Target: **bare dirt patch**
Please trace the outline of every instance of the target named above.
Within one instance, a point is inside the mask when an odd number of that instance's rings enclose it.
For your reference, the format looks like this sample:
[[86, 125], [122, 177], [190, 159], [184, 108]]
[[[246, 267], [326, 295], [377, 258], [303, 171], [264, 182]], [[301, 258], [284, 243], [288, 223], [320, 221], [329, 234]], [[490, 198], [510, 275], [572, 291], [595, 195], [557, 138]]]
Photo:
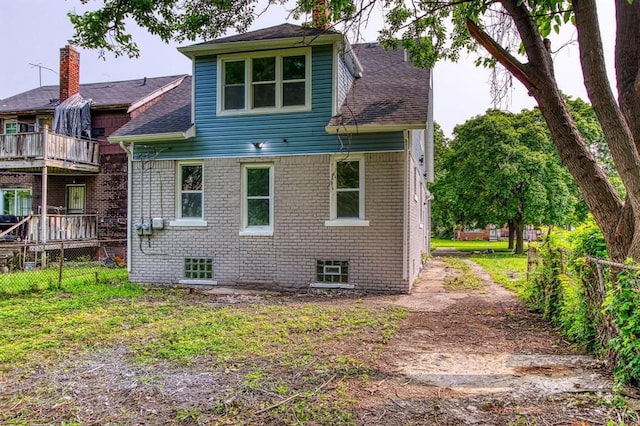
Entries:
[[604, 425], [609, 420], [617, 421], [620, 415], [606, 402], [611, 400], [611, 379], [600, 363], [563, 340], [548, 324], [532, 313], [508, 291], [498, 285], [477, 265], [467, 261], [484, 284], [482, 291], [446, 292], [441, 284], [450, 272], [438, 258], [431, 261], [412, 295], [399, 297], [395, 302], [411, 308], [411, 312], [377, 366], [377, 374], [371, 386], [359, 394], [360, 418], [363, 424], [408, 425], [415, 424], [462, 425]]

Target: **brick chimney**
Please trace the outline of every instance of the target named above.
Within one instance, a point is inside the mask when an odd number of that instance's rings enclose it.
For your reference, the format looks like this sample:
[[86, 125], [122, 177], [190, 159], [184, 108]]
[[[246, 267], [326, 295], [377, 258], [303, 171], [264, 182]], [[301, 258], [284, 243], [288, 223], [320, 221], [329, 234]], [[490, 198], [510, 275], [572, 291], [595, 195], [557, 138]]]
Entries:
[[60, 88], [59, 98], [61, 102], [78, 93], [80, 89], [79, 79], [80, 57], [79, 53], [72, 45], [68, 45], [60, 49]]
[[312, 19], [313, 27], [326, 30], [330, 27], [330, 17], [329, 0], [316, 0], [315, 5], [312, 11]]

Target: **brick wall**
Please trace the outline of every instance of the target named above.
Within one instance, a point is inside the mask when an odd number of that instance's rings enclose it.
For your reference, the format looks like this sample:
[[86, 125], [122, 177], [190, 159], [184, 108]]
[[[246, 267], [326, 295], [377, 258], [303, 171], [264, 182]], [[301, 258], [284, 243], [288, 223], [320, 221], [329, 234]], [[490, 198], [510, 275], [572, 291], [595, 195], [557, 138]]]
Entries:
[[[301, 289], [316, 281], [315, 268], [317, 260], [348, 260], [350, 281], [356, 289], [380, 292], [409, 292], [410, 280], [403, 280], [402, 220], [403, 216], [403, 153], [365, 154], [365, 209], [369, 227], [325, 227], [325, 221], [329, 219], [330, 183], [330, 155], [276, 157], [269, 159], [274, 165], [275, 192], [274, 197], [274, 236], [240, 236], [241, 165], [254, 159], [208, 159], [204, 161], [204, 217], [207, 227], [178, 228], [168, 226], [168, 221], [175, 219], [175, 191], [176, 161], [154, 161], [146, 164], [143, 183], [140, 162], [134, 162], [133, 218], [165, 217], [165, 230], [155, 230], [150, 239], [133, 236], [130, 242], [132, 260], [130, 279], [137, 282], [174, 284], [183, 277], [184, 257], [209, 257], [214, 259], [214, 278], [219, 285], [258, 284], [280, 289]], [[254, 161], [266, 162], [264, 158]]]
[[75, 50], [72, 46], [68, 45], [61, 49], [60, 50], [60, 89], [59, 98], [61, 102], [78, 93], [80, 87], [79, 83], [80, 61], [79, 52]]

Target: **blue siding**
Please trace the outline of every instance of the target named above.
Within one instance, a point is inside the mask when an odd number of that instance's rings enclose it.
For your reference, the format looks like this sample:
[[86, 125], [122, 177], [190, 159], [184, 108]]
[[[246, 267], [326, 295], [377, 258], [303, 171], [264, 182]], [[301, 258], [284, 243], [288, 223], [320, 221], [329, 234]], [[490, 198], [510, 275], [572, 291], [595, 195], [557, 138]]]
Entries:
[[[333, 50], [331, 45], [312, 47], [312, 110], [308, 112], [269, 114], [257, 114], [238, 116], [216, 116], [217, 102], [217, 61], [215, 56], [197, 58], [194, 71], [195, 91], [195, 121], [197, 134], [195, 138], [173, 142], [153, 143], [152, 150], [159, 153], [156, 158], [167, 159], [291, 155], [340, 152], [341, 151], [361, 152], [403, 150], [403, 132], [380, 133], [339, 137], [326, 133], [325, 128], [331, 117], [332, 111], [333, 76]], [[256, 149], [252, 144], [259, 141], [264, 142], [263, 149]], [[143, 154], [146, 148], [136, 146], [136, 154]]]

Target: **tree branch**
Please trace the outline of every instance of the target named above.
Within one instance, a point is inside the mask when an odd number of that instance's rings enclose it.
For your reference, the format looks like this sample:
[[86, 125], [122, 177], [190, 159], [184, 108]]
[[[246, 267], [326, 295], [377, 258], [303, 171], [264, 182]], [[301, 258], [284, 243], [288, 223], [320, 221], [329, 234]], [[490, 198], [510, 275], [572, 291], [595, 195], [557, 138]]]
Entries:
[[486, 33], [479, 28], [474, 22], [467, 18], [467, 27], [472, 37], [477, 40], [479, 44], [483, 46], [489, 53], [493, 57], [519, 80], [520, 80], [530, 92], [533, 88], [533, 84], [528, 75], [524, 65], [521, 63], [507, 51], [499, 45]]

